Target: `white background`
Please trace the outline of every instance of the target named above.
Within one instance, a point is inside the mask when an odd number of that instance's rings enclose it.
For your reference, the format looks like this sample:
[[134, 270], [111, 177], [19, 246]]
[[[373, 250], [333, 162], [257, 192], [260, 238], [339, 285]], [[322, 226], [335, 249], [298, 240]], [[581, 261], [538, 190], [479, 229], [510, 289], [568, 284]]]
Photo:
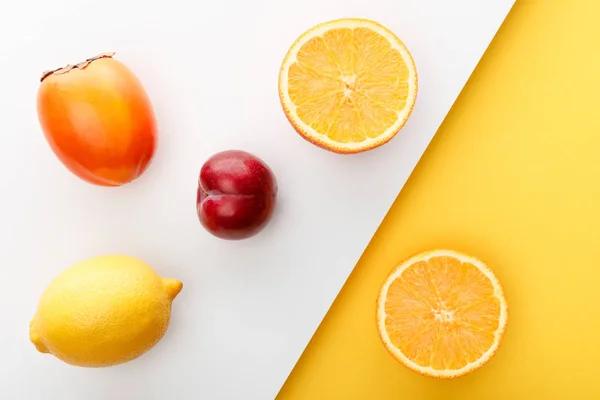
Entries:
[[[308, 0], [198, 1], [172, 0], [164, 2], [113, 0], [3, 1], [0, 9], [0, 184], [2, 199], [0, 218], [1, 267], [0, 272], [0, 397], [8, 400], [265, 399], [274, 398], [399, 191], [512, 5], [512, 0], [483, 1], [479, 0]], [[389, 26], [406, 44], [414, 55], [419, 74], [419, 93], [413, 114], [399, 136], [381, 148], [354, 156], [339, 156], [314, 147], [295, 134], [280, 109], [277, 92], [278, 69], [287, 50], [300, 33], [320, 22], [341, 17], [368, 17]], [[129, 364], [103, 369], [76, 368], [37, 352], [28, 339], [28, 326], [44, 288], [62, 269], [90, 256], [118, 252], [143, 258], [162, 275], [182, 280], [185, 288], [173, 304], [172, 324], [164, 339], [150, 352]], [[148, 90], [157, 114], [161, 140], [153, 163], [141, 179], [119, 189], [95, 187], [73, 177], [52, 154], [38, 126], [35, 105], [41, 71], [78, 61], [111, 50], [137, 74]], [[204, 160], [214, 153], [234, 147], [255, 153], [271, 166], [279, 181], [279, 204], [271, 224], [258, 236], [242, 242], [221, 241], [207, 234], [197, 221], [195, 206], [197, 175]]]

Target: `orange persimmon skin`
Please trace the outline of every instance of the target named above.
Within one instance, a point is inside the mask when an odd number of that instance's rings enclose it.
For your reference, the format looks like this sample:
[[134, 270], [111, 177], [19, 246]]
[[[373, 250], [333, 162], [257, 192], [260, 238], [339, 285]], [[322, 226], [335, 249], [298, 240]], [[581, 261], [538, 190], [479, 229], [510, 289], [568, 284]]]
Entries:
[[145, 171], [154, 155], [157, 139], [157, 132], [155, 116], [149, 99], [140, 81], [125, 65], [111, 57], [105, 57], [93, 61], [81, 68], [73, 68], [67, 72], [50, 74], [43, 79], [38, 92], [37, 105], [38, 117], [45, 136], [51, 148], [63, 164], [78, 177], [90, 183], [102, 186], [120, 186], [137, 178]]

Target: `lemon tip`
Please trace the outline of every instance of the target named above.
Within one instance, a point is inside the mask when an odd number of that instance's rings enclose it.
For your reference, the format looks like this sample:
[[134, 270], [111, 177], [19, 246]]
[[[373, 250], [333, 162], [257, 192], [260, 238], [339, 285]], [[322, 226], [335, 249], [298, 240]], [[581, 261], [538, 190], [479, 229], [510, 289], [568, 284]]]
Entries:
[[170, 299], [173, 300], [181, 291], [183, 287], [183, 283], [180, 281], [175, 279], [169, 278], [163, 278], [164, 286], [165, 284], [166, 291]]
[[42, 341], [42, 340], [39, 334], [32, 328], [30, 328], [30, 340], [34, 345], [39, 352], [42, 353], [49, 353], [49, 351]]

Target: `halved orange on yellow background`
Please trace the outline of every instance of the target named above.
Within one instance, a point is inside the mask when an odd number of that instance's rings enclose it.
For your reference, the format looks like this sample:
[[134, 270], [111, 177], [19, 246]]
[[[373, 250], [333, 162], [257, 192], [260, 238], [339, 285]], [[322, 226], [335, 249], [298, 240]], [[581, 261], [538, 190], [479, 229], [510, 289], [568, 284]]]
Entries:
[[407, 260], [394, 269], [383, 284], [377, 303], [377, 324], [381, 339], [392, 356], [407, 367], [423, 375], [441, 378], [455, 378], [474, 371], [489, 361], [498, 350], [507, 325], [508, 309], [502, 287], [493, 272], [481, 261], [473, 257], [450, 250], [437, 250], [417, 255]]
[[309, 30], [299, 37], [285, 56], [279, 75], [279, 95], [285, 114], [297, 132], [309, 141], [325, 149], [339, 153], [357, 153], [377, 147], [391, 140], [405, 124], [413, 109], [417, 94], [417, 71], [411, 54], [402, 41], [391, 31], [378, 23], [363, 19], [348, 18], [322, 23]]

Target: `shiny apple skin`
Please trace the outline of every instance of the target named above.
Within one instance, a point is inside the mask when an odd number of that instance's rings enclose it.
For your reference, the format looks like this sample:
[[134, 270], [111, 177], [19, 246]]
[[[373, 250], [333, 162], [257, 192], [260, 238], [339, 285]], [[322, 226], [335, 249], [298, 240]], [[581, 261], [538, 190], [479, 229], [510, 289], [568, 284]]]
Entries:
[[272, 171], [264, 161], [248, 152], [237, 150], [228, 150], [214, 155], [205, 162], [200, 171], [197, 194], [197, 213], [200, 221], [207, 231], [220, 239], [236, 240], [248, 238], [255, 235], [262, 230], [271, 217], [276, 201], [278, 187], [276, 179]]

